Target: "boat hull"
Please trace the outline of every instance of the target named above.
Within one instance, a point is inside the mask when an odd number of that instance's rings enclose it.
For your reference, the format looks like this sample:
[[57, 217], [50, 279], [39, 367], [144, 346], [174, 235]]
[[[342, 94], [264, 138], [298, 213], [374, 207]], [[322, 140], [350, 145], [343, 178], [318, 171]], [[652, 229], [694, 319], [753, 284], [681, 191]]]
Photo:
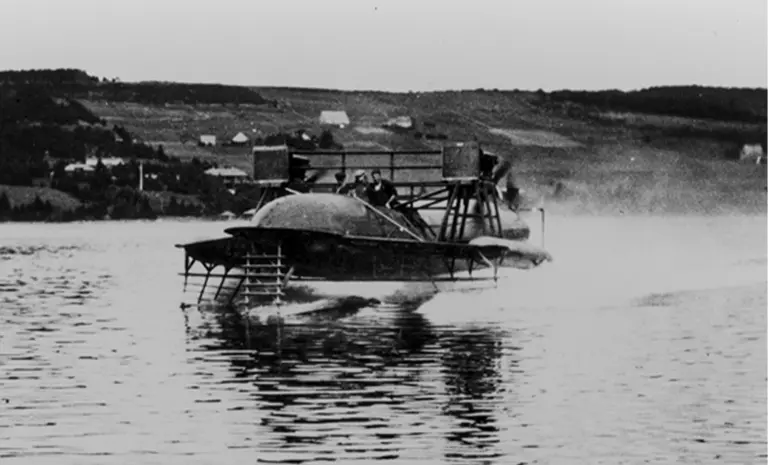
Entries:
[[434, 275], [432, 281], [399, 280], [389, 281], [362, 281], [358, 280], [342, 281], [298, 281], [290, 284], [288, 288], [302, 289], [314, 296], [322, 298], [337, 298], [353, 296], [379, 300], [390, 303], [397, 303], [417, 301], [423, 300], [438, 293], [453, 292], [463, 292], [495, 288], [499, 282], [493, 279], [491, 270], [486, 269], [478, 273], [473, 273], [474, 278], [481, 277], [486, 279], [471, 279], [466, 271], [455, 274], [453, 280], [449, 274]]
[[[488, 289], [494, 287], [499, 283], [494, 278], [494, 270], [489, 267], [473, 269], [471, 276], [465, 263], [457, 261], [453, 274], [446, 272], [445, 265], [436, 268], [432, 274], [421, 277], [397, 275], [391, 273], [385, 277], [383, 271], [379, 271], [378, 278], [361, 275], [331, 280], [320, 278], [300, 278], [288, 281], [282, 288], [283, 294], [282, 301], [303, 303], [324, 299], [343, 298], [353, 296], [393, 303], [399, 303], [424, 300], [437, 293]], [[265, 298], [260, 300], [250, 299], [247, 303], [242, 294], [242, 278], [246, 273], [246, 269], [234, 268], [228, 273], [229, 277], [223, 278], [217, 275], [206, 282], [202, 279], [196, 279], [185, 291], [185, 302], [199, 301], [211, 304], [247, 306], [271, 305], [275, 298]]]

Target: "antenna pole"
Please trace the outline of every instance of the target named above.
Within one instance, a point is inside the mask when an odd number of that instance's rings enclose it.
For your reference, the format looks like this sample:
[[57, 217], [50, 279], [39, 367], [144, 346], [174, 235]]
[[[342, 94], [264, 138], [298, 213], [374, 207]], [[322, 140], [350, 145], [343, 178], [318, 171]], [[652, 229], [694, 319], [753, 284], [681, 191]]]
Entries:
[[143, 191], [144, 176], [143, 171], [143, 161], [139, 161], [139, 191]]

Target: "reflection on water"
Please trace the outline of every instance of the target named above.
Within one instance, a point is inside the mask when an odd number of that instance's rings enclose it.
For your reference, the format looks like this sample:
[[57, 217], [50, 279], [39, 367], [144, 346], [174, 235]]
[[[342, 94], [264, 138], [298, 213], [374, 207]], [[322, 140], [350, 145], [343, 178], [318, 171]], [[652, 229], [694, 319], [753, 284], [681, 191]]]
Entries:
[[[171, 244], [218, 234], [223, 225], [203, 223], [187, 229], [173, 223], [117, 223], [58, 225], [2, 225], [0, 239], [0, 463], [220, 463], [224, 461], [306, 463], [342, 460], [449, 463], [634, 463], [643, 462], [746, 463], [765, 462], [765, 233], [744, 235], [765, 220], [738, 219], [741, 235], [709, 218], [695, 237], [697, 223], [660, 222], [643, 232], [636, 223], [613, 223], [607, 252], [599, 256], [583, 242], [605, 226], [606, 219], [568, 222], [568, 234], [547, 238], [562, 264], [520, 277], [493, 292], [441, 295], [424, 305], [381, 306], [288, 325], [280, 336], [272, 329], [246, 329], [239, 317], [224, 309], [178, 309], [181, 258]], [[617, 254], [636, 265], [629, 271], [616, 268]], [[641, 239], [653, 230], [657, 243], [652, 250]], [[588, 257], [594, 265], [580, 269], [573, 264]], [[622, 251], [621, 238], [632, 246]], [[606, 288], [599, 298], [589, 293]], [[728, 275], [720, 287], [715, 278]]]
[[502, 382], [499, 366], [503, 332], [475, 329], [463, 331], [453, 328], [435, 328], [412, 308], [378, 307], [374, 315], [366, 312], [340, 320], [284, 326], [279, 341], [275, 330], [252, 331], [250, 339], [241, 319], [229, 311], [208, 310], [218, 325], [208, 327], [203, 337], [197, 335], [198, 350], [249, 351], [246, 356], [233, 357], [231, 361], [237, 382], [252, 384], [251, 399], [261, 413], [260, 424], [269, 428], [272, 434], [264, 440], [253, 439], [263, 458], [271, 457], [278, 461], [290, 461], [349, 458], [412, 459], [423, 457], [425, 451], [443, 451], [443, 458], [488, 458], [501, 456], [493, 447], [500, 439], [493, 412], [500, 407], [501, 398], [496, 394]]

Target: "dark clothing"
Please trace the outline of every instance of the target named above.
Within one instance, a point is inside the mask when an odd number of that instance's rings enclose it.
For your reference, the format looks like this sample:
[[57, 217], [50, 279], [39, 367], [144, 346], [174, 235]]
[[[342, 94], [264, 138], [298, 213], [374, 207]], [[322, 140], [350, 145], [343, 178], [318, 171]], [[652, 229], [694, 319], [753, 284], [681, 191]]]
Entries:
[[498, 159], [496, 157], [484, 154], [483, 154], [481, 150], [480, 161], [480, 176], [486, 178], [491, 179], [493, 176], [493, 172], [495, 167], [498, 163]]
[[287, 187], [297, 192], [302, 193], [310, 193], [310, 188], [308, 184], [302, 179], [294, 179], [285, 187]]
[[357, 197], [363, 199], [367, 198], [366, 197], [367, 185], [363, 183], [357, 183], [354, 185], [354, 189], [353, 194]]
[[392, 198], [397, 195], [396, 189], [392, 183], [382, 178], [381, 183], [378, 187], [373, 183], [368, 186], [366, 190], [366, 194], [369, 202], [374, 206], [386, 206], [388, 201]]
[[508, 204], [513, 210], [517, 211], [520, 205], [520, 189], [516, 187], [508, 187], [506, 193], [506, 200]]
[[352, 190], [356, 187], [352, 184], [345, 184], [336, 187], [335, 192], [336, 194], [345, 195], [349, 195]]

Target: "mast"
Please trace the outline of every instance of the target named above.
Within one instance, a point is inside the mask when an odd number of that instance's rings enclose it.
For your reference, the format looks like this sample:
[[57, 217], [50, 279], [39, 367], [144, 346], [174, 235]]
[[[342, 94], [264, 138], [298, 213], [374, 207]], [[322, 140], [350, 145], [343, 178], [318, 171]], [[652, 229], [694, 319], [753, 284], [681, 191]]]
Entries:
[[143, 191], [143, 181], [144, 177], [143, 172], [143, 161], [139, 161], [139, 185], [138, 187], [139, 191]]

